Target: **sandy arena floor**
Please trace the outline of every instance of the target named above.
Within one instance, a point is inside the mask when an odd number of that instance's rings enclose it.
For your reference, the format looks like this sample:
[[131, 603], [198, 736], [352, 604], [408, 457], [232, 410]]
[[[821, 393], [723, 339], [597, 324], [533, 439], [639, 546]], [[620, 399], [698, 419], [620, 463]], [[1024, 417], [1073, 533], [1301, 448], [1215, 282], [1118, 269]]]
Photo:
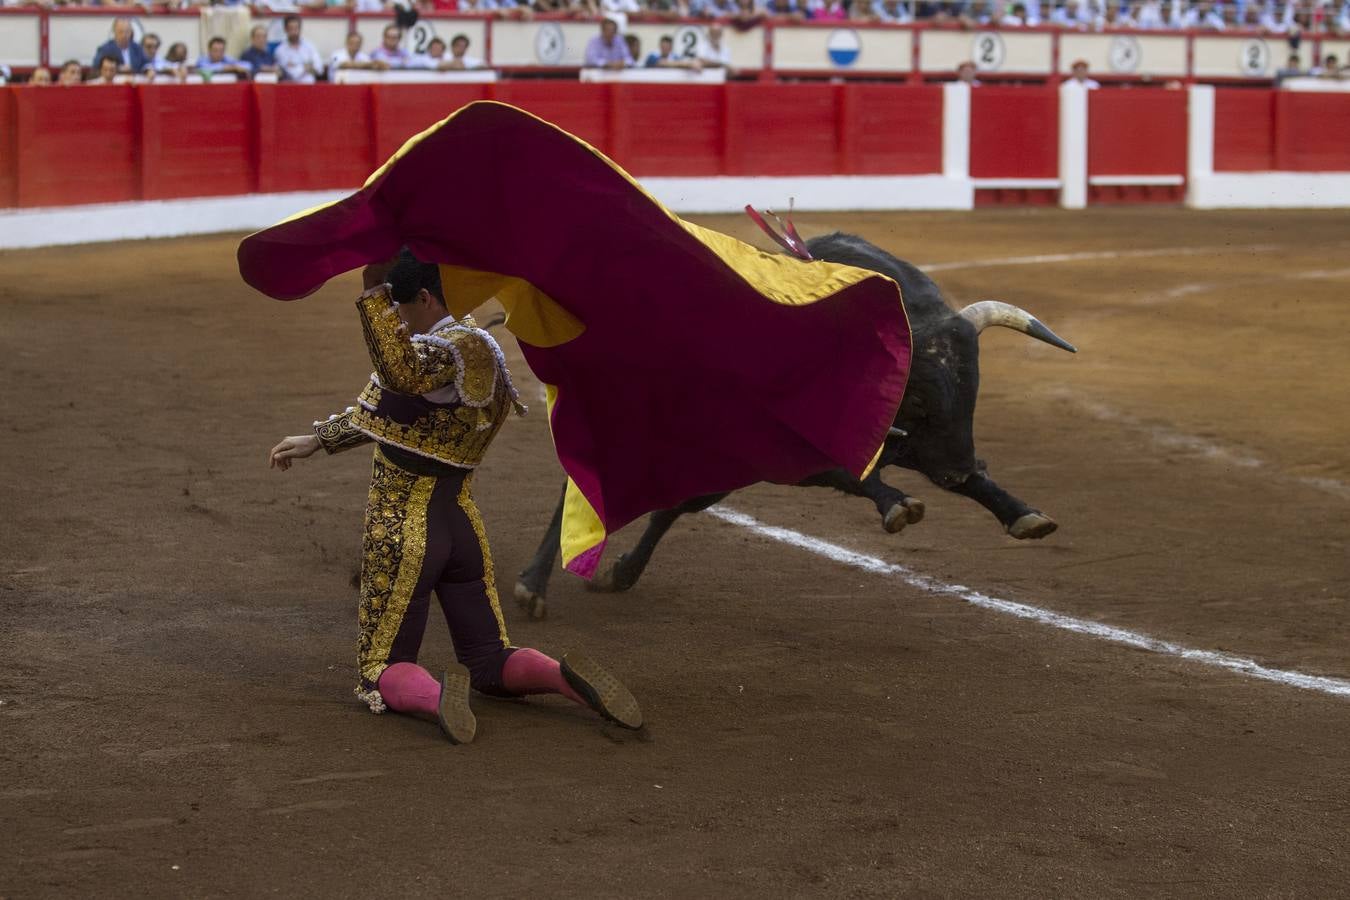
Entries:
[[[530, 623], [507, 601], [513, 640], [550, 651], [583, 646], [631, 685], [652, 724], [644, 738], [612, 731], [561, 702], [479, 702], [479, 741], [455, 749], [428, 722], [369, 714], [352, 698], [356, 556], [370, 457], [363, 450], [269, 472], [267, 448], [350, 402], [369, 370], [353, 310], [354, 276], [301, 303], [277, 304], [247, 290], [234, 270], [235, 237], [0, 254], [0, 372], [6, 380], [0, 526], [0, 897], [435, 896], [1346, 896], [1350, 869], [1350, 697], [1299, 689], [1009, 616], [808, 553], [706, 515], [680, 522], [633, 593], [601, 596], [556, 575], [548, 621]], [[977, 442], [994, 478], [1062, 524], [1045, 542], [1016, 543], [982, 510], [903, 471], [887, 477], [928, 504], [925, 521], [887, 536], [869, 503], [820, 491], [760, 486], [731, 498], [732, 509], [989, 595], [1311, 675], [1350, 678], [1350, 222], [1344, 213], [1209, 213], [1138, 209], [801, 217], [804, 233], [847, 227], [934, 271], [954, 304], [995, 297], [1025, 306], [1081, 349], [1075, 357], [1003, 330], [985, 334]], [[542, 414], [508, 424], [477, 481], [505, 598], [547, 520], [559, 481]], [[422, 660], [433, 667], [451, 651], [435, 611]], [[528, 400], [538, 395], [513, 343], [503, 338]], [[709, 218], [705, 223], [754, 240], [747, 220]]]

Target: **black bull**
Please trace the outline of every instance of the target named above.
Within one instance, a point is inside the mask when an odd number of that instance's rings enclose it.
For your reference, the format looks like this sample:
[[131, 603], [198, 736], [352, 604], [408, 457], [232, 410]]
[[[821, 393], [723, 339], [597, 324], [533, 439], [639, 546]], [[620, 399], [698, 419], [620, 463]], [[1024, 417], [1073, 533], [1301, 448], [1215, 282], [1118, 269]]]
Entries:
[[[799, 482], [803, 486], [829, 487], [871, 500], [881, 516], [884, 529], [892, 534], [923, 519], [924, 503], [884, 483], [879, 475], [886, 465], [917, 470], [940, 487], [978, 502], [994, 515], [1010, 535], [1021, 540], [1045, 537], [1057, 529], [1056, 521], [1000, 488], [987, 474], [984, 462], [975, 457], [973, 420], [979, 383], [979, 333], [990, 325], [1006, 326], [1071, 352], [1077, 351], [1026, 312], [1008, 304], [986, 300], [957, 311], [948, 306], [936, 284], [916, 267], [893, 256], [857, 236], [835, 232], [806, 242], [813, 258], [881, 272], [899, 282], [912, 329], [913, 357], [905, 395], [877, 466], [862, 480], [841, 469], [821, 473]], [[728, 495], [720, 493], [693, 498], [674, 508], [653, 512], [638, 545], [592, 582], [593, 589], [623, 592], [636, 584], [663, 535], [681, 515], [704, 510]], [[515, 586], [515, 596], [533, 619], [545, 617], [547, 585], [559, 550], [562, 507], [561, 497], [545, 537]]]

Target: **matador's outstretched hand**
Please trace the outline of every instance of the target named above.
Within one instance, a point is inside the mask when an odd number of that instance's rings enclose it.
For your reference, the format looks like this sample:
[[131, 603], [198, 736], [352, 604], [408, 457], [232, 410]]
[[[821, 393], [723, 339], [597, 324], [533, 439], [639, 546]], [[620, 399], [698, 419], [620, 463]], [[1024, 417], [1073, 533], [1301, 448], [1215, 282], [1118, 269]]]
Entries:
[[269, 452], [269, 468], [275, 468], [284, 471], [290, 468], [292, 464], [291, 460], [307, 458], [319, 450], [321, 445], [317, 436], [313, 434], [286, 437]]

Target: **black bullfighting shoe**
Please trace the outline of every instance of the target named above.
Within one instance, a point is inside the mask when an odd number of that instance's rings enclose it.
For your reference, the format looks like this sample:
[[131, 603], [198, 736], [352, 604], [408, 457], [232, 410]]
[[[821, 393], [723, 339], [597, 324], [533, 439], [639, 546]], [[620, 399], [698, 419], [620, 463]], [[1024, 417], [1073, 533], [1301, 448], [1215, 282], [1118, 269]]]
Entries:
[[466, 667], [458, 663], [451, 663], [441, 678], [441, 689], [437, 715], [440, 726], [451, 743], [458, 745], [472, 742], [476, 733], [476, 719], [470, 707], [470, 674]]
[[636, 700], [624, 685], [589, 657], [579, 653], [565, 653], [561, 660], [561, 672], [568, 683], [587, 703], [591, 708], [605, 718], [623, 727], [636, 730], [642, 727], [643, 722], [642, 713]]

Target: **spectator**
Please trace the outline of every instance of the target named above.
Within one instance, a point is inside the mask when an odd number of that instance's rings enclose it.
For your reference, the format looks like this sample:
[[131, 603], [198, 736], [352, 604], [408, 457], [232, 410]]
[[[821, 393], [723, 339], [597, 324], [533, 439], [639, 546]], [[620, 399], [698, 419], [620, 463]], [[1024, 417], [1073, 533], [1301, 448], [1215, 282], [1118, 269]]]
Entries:
[[999, 18], [998, 23], [1000, 27], [1022, 27], [1026, 25], [1025, 7], [1018, 2], [1009, 9]]
[[1302, 70], [1300, 56], [1296, 53], [1291, 53], [1289, 56], [1285, 66], [1277, 71], [1275, 77], [1275, 86], [1278, 88], [1285, 79], [1300, 77], [1305, 73]]
[[34, 69], [27, 83], [33, 86], [50, 86], [53, 82], [51, 70], [44, 66], [40, 66]]
[[94, 67], [99, 69], [99, 61], [105, 56], [110, 56], [116, 61], [119, 71], [138, 73], [143, 71], [145, 60], [142, 48], [132, 40], [133, 34], [132, 25], [129, 19], [117, 16], [112, 23], [113, 38], [99, 47], [94, 55]]
[[900, 0], [872, 0], [870, 18], [878, 22], [894, 24], [899, 24], [912, 21], [912, 13], [908, 5]]
[[1068, 80], [1072, 83], [1076, 83], [1090, 90], [1100, 88], [1100, 83], [1089, 77], [1089, 64], [1084, 60], [1080, 59], [1074, 61], [1071, 66], [1071, 78]]
[[1337, 56], [1333, 54], [1327, 54], [1323, 60], [1321, 77], [1334, 80], [1343, 80], [1345, 77], [1345, 71], [1340, 64]]
[[913, 15], [915, 19], [925, 20], [944, 21], [953, 15], [954, 10], [950, 10], [939, 0], [932, 2], [925, 2], [925, 0], [916, 0], [912, 6]]
[[407, 69], [414, 58], [401, 46], [403, 31], [398, 25], [390, 24], [384, 28], [382, 36], [382, 45], [371, 52], [371, 58], [376, 67], [382, 69]]
[[1166, 27], [1161, 0], [1143, 0], [1138, 7], [1138, 11], [1135, 17], [1136, 27], [1145, 30], [1159, 30]]
[[976, 69], [975, 64], [971, 61], [964, 61], [957, 65], [957, 82], [966, 84], [972, 87], [982, 85], [976, 76]]
[[1258, 19], [1260, 27], [1272, 33], [1279, 34], [1289, 33], [1294, 30], [1294, 3], [1286, 3], [1278, 17], [1274, 3], [1268, 3], [1263, 9]]
[[443, 63], [448, 63], [448, 58], [446, 54], [446, 42], [438, 37], [434, 37], [427, 44], [426, 52], [422, 54], [414, 54], [408, 68], [434, 70], [440, 70]]
[[806, 0], [806, 16], [813, 21], [842, 21], [848, 19], [848, 10], [844, 0]]
[[709, 18], [728, 18], [736, 15], [736, 3], [732, 0], [690, 0], [689, 7], [689, 13], [690, 17]]
[[650, 68], [688, 68], [699, 71], [703, 68], [702, 61], [696, 57], [692, 59], [677, 57], [674, 52], [674, 38], [669, 35], [662, 35], [659, 41], [659, 51], [649, 55], [643, 66]]
[[486, 68], [483, 60], [467, 53], [470, 43], [469, 37], [463, 34], [458, 34], [452, 37], [450, 44], [450, 56], [440, 68], [454, 70], [469, 70]]
[[87, 83], [102, 85], [113, 85], [119, 72], [119, 67], [116, 56], [106, 54], [99, 57], [99, 64], [95, 75]]
[[634, 66], [638, 65], [637, 61], [641, 59], [641, 47], [640, 38], [634, 33], [625, 34], [623, 39]]
[[600, 26], [600, 34], [590, 39], [585, 49], [585, 66], [590, 68], [623, 69], [634, 65], [634, 60], [625, 41], [618, 38], [619, 26], [613, 18], [604, 18]]
[[627, 29], [627, 15], [640, 13], [644, 10], [637, 0], [599, 0], [599, 14], [605, 17], [612, 18], [616, 23], [620, 30]]
[[188, 66], [188, 49], [186, 43], [176, 42], [169, 47], [163, 60], [161, 72], [172, 76], [182, 82], [186, 77]]
[[58, 84], [66, 86], [83, 84], [83, 70], [81, 64], [75, 60], [69, 60], [62, 64], [58, 80]]
[[158, 35], [154, 33], [147, 33], [142, 37], [141, 45], [143, 56], [143, 65], [138, 71], [152, 74], [158, 71], [162, 61], [158, 57], [158, 51], [161, 45], [161, 41]]
[[765, 19], [765, 13], [756, 7], [755, 0], [735, 0], [736, 7], [732, 20], [732, 24], [737, 30], [744, 31], [755, 27]]
[[647, 0], [647, 11], [663, 18], [687, 18], [692, 15], [689, 0]]
[[800, 21], [804, 19], [804, 13], [796, 0], [761, 0], [765, 14], [772, 18], [782, 20], [793, 20]]
[[1111, 2], [1108, 6], [1103, 27], [1107, 29], [1132, 29], [1138, 27], [1128, 8], [1122, 2]]
[[267, 33], [267, 26], [257, 25], [250, 30], [250, 46], [241, 54], [240, 61], [249, 67], [251, 74], [255, 77], [260, 73], [273, 73], [278, 71], [273, 52], [268, 46]]
[[355, 69], [370, 69], [375, 67], [370, 55], [362, 51], [363, 37], [358, 31], [350, 31], [346, 38], [344, 49], [334, 52], [330, 60], [330, 70]]
[[531, 9], [527, 0], [478, 0], [475, 9], [480, 12], [490, 11], [495, 13], [497, 17], [522, 17], [531, 14]]
[[698, 57], [706, 67], [722, 68], [731, 69], [731, 55], [728, 47], [723, 39], [724, 33], [723, 26], [714, 22], [708, 26], [706, 32], [706, 40], [699, 44]]
[[216, 36], [209, 40], [207, 54], [198, 58], [195, 68], [206, 78], [219, 74], [232, 74], [243, 77], [247, 77], [251, 74], [249, 69], [237, 60], [227, 56], [225, 52], [226, 44], [224, 37]]
[[274, 61], [281, 73], [284, 80], [301, 83], [312, 84], [324, 70], [323, 61], [315, 47], [309, 42], [301, 37], [302, 25], [300, 17], [296, 15], [288, 15], [283, 19], [286, 39], [273, 51]]
[[1181, 16], [1181, 27], [1188, 29], [1198, 29], [1220, 31], [1225, 30], [1226, 26], [1222, 13], [1215, 9], [1210, 0], [1201, 0], [1189, 9]]

